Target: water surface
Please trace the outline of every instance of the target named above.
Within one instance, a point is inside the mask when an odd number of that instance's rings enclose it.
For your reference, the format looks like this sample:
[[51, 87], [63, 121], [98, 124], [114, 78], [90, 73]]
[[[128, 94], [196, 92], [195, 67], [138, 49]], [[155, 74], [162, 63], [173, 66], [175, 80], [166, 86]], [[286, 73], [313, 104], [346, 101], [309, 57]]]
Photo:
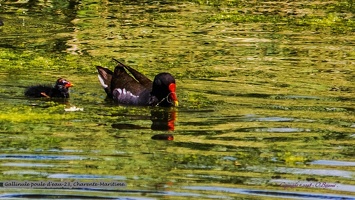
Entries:
[[[244, 3], [237, 1], [152, 1], [113, 1], [23, 2], [3, 1], [0, 7], [0, 17], [4, 24], [0, 28], [0, 106], [0, 181], [34, 181], [70, 183], [77, 181], [84, 183], [117, 181], [125, 183], [126, 187], [98, 187], [26, 188], [0, 187], [1, 198], [154, 199], [240, 199], [355, 199], [354, 140], [355, 115], [354, 80], [355, 63], [353, 25], [354, 16], [351, 2], [261, 2]], [[179, 107], [167, 109], [116, 105], [105, 100], [105, 94], [97, 79], [95, 65], [101, 65], [111, 68], [115, 65], [113, 57], [153, 78], [159, 72], [168, 71], [176, 77]], [[22, 94], [26, 86], [42, 83], [53, 83], [59, 77], [66, 78], [75, 84], [69, 100], [28, 99]], [[156, 135], [172, 135], [175, 140], [156, 140], [151, 138]]]

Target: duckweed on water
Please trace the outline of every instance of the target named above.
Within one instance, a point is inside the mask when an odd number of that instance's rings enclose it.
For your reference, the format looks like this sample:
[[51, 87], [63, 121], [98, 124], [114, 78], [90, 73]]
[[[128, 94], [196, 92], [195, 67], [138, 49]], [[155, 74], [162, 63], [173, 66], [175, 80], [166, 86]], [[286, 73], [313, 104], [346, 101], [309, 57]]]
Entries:
[[56, 105], [48, 108], [42, 109], [38, 108], [26, 107], [14, 107], [8, 108], [8, 110], [3, 111], [0, 115], [0, 120], [3, 121], [14, 122], [14, 123], [30, 121], [40, 123], [38, 122], [42, 122], [50, 120], [67, 120], [75, 117], [72, 115], [64, 112], [64, 105]]
[[[210, 17], [208, 20], [214, 22], [221, 22], [225, 21], [235, 23], [257, 23], [274, 24], [274, 26], [269, 26], [269, 28], [281, 30], [286, 30], [292, 28], [298, 30], [318, 31], [325, 28], [337, 33], [348, 33], [354, 31], [355, 23], [353, 19], [353, 1], [343, 1], [336, 3], [324, 3], [326, 4], [317, 3], [306, 5], [305, 4], [299, 5], [294, 2], [295, 5], [286, 5], [278, 7], [278, 9], [272, 9], [265, 5], [265, 2], [259, 1], [252, 3], [243, 3], [239, 2], [234, 2], [235, 6], [233, 7], [227, 7], [227, 5], [222, 3], [218, 5], [222, 12], [216, 12], [216, 14]], [[294, 8], [299, 6], [300, 6], [299, 10]], [[342, 10], [341, 14], [339, 14], [339, 10]]]
[[291, 152], [283, 152], [285, 153], [280, 153], [277, 155], [281, 158], [280, 159], [284, 161], [287, 165], [292, 166], [299, 164], [305, 164], [305, 162], [309, 161], [308, 159], [303, 156], [297, 155], [295, 155]]
[[199, 109], [208, 107], [216, 104], [218, 102], [214, 102], [210, 100], [206, 97], [196, 93], [190, 92], [191, 93], [187, 93], [182, 96], [179, 97], [180, 101], [184, 102], [183, 103], [183, 107], [185, 104], [187, 108], [192, 109]]
[[[99, 58], [95, 59], [88, 57], [82, 56], [80, 58], [74, 55], [66, 54], [68, 55], [53, 54], [49, 54], [44, 55], [31, 51], [21, 51], [9, 49], [3, 49], [0, 53], [0, 59], [1, 65], [0, 72], [8, 72], [12, 74], [17, 73], [22, 73], [25, 71], [33, 70], [42, 71], [46, 70], [57, 71], [75, 71], [76, 73], [91, 72], [93, 73], [95, 71], [93, 66], [96, 62], [101, 64], [103, 60]], [[104, 59], [106, 63], [108, 59]]]

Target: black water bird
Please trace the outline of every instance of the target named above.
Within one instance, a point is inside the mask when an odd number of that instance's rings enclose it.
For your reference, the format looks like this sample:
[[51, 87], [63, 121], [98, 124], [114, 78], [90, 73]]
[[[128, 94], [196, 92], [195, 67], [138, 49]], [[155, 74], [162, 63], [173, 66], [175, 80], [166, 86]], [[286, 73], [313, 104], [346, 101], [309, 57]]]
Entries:
[[[169, 73], [161, 73], [156, 75], [153, 82], [148, 78], [144, 75], [130, 67], [125, 65], [118, 61], [114, 59], [118, 64], [113, 72], [105, 67], [97, 66], [99, 80], [105, 91], [108, 97], [112, 99], [116, 102], [120, 104], [132, 105], [147, 106], [156, 106], [169, 107], [178, 105], [178, 101], [176, 93], [176, 85], [174, 77]], [[130, 73], [129, 75], [127, 71]]]
[[73, 86], [73, 84], [66, 80], [62, 78], [59, 78], [56, 82], [54, 86], [46, 85], [40, 85], [32, 86], [28, 87], [25, 91], [25, 95], [29, 97], [40, 98], [40, 97], [53, 98], [69, 98], [69, 88]]

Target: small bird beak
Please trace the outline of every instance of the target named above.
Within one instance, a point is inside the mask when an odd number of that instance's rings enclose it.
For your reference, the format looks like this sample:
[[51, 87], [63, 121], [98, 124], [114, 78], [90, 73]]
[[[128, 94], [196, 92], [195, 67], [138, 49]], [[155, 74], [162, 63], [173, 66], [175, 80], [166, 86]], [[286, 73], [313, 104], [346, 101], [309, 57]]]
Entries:
[[170, 93], [170, 97], [174, 102], [174, 106], [178, 106], [178, 101], [176, 93], [176, 87], [175, 83], [171, 83], [169, 86]]
[[69, 82], [66, 84], [65, 85], [66, 89], [67, 88], [75, 86], [71, 83]]

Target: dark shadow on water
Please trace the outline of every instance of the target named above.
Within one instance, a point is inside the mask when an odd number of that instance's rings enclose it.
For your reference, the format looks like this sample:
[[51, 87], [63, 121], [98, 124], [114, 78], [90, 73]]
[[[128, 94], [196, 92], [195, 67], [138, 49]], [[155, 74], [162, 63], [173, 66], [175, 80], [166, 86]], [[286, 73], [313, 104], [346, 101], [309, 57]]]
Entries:
[[148, 127], [144, 127], [139, 125], [124, 123], [117, 123], [110, 125], [113, 127], [111, 128], [120, 129], [126, 129], [135, 130], [144, 129], [148, 129]]
[[177, 114], [177, 112], [175, 109], [167, 110], [166, 109], [158, 110], [153, 109], [152, 111], [151, 109], [151, 119], [152, 123], [151, 128], [152, 130], [173, 131], [175, 128], [175, 122]]
[[[128, 118], [132, 120], [148, 120], [148, 119], [152, 121], [152, 124], [150, 128], [151, 130], [162, 131], [173, 131], [175, 128], [175, 122], [177, 114], [177, 110], [175, 109], [162, 109], [158, 108], [158, 109], [153, 108], [150, 112], [150, 116], [140, 115], [114, 114], [110, 116], [123, 116]], [[149, 129], [149, 127], [139, 125], [130, 123], [115, 123], [111, 125], [113, 128], [120, 129]]]
[[153, 135], [151, 138], [151, 139], [156, 140], [174, 140], [174, 136], [171, 134], [155, 134], [157, 135]]

